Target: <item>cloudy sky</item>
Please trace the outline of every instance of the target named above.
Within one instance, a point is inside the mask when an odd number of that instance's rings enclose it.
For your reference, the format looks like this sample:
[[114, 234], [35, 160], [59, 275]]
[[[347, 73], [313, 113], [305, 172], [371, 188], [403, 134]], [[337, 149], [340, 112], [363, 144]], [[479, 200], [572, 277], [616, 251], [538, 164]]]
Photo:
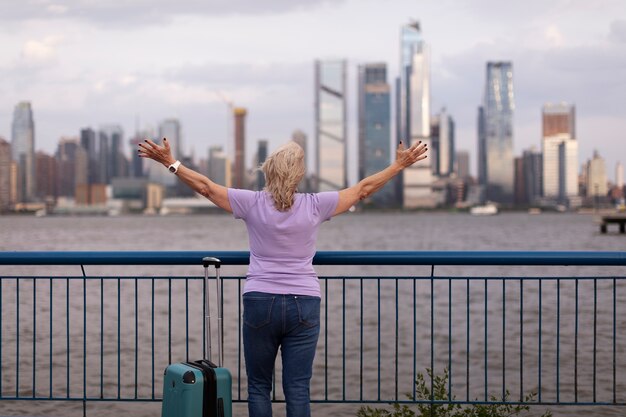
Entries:
[[[590, 158], [595, 148], [606, 158], [609, 177], [613, 180], [616, 161], [626, 162], [626, 8], [623, 0], [536, 0], [514, 1], [490, 0], [176, 0], [134, 0], [118, 1], [84, 0], [0, 0], [0, 136], [10, 139], [12, 112], [17, 101], [30, 100], [36, 117], [36, 148], [52, 153], [60, 136], [77, 136], [81, 127], [118, 123], [129, 137], [137, 129], [155, 128], [164, 118], [177, 117], [182, 122], [184, 150], [203, 157], [209, 145], [225, 145], [229, 132], [227, 107], [219, 94], [248, 109], [248, 164], [259, 139], [269, 139], [272, 149], [288, 138], [294, 129], [302, 129], [313, 139], [313, 61], [317, 58], [346, 58], [349, 63], [350, 121], [349, 144], [356, 144], [356, 65], [367, 62], [387, 62], [390, 79], [397, 74], [399, 55], [399, 27], [412, 19], [419, 20], [432, 54], [432, 110], [445, 106], [457, 122], [457, 148], [470, 150], [472, 169], [476, 173], [476, 114], [484, 89], [485, 63], [490, 60], [512, 60], [516, 103], [514, 144], [516, 152], [541, 144], [541, 107], [544, 103], [565, 101], [576, 104], [580, 162]], [[350, 179], [356, 180], [355, 157], [351, 159]]]

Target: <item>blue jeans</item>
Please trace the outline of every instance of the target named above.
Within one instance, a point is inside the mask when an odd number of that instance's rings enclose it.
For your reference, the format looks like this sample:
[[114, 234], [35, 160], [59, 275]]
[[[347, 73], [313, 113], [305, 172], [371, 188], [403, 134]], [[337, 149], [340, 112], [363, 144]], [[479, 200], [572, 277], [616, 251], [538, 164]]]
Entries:
[[248, 407], [250, 417], [270, 417], [272, 413], [271, 401], [270, 397], [275, 360], [280, 346], [283, 368], [283, 391], [285, 395], [287, 417], [310, 417], [310, 382], [314, 357], [320, 329], [320, 297], [270, 294], [257, 292], [243, 294], [243, 333], [244, 351], [248, 381]]

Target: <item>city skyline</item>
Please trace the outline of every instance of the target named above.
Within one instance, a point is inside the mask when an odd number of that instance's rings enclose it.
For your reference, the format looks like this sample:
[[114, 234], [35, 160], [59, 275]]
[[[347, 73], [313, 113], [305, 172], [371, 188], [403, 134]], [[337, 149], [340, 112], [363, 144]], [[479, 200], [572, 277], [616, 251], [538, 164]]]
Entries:
[[[63, 7], [37, 7], [28, 1], [2, 6], [0, 37], [7, 48], [0, 52], [3, 95], [0, 99], [0, 136], [10, 139], [11, 112], [16, 102], [32, 101], [37, 119], [36, 148], [52, 153], [60, 136], [74, 136], [80, 127], [119, 122], [129, 137], [138, 123], [142, 131], [167, 118], [176, 116], [184, 127], [182, 133], [187, 149], [201, 151], [213, 145], [226, 145], [228, 126], [226, 109], [215, 91], [222, 91], [236, 103], [250, 109], [248, 147], [261, 137], [270, 139], [270, 149], [287, 140], [294, 129], [301, 129], [310, 137], [315, 137], [310, 104], [313, 100], [311, 60], [333, 55], [348, 58], [348, 80], [355, 80], [356, 65], [366, 62], [386, 62], [391, 79], [398, 74], [398, 29], [412, 18], [420, 20], [432, 49], [432, 109], [446, 107], [456, 122], [457, 148], [470, 150], [471, 172], [476, 175], [476, 141], [475, 106], [481, 100], [485, 61], [504, 59], [512, 61], [516, 69], [515, 155], [541, 141], [541, 106], [547, 102], [567, 101], [578, 105], [579, 166], [595, 147], [607, 157], [607, 166], [614, 166], [622, 152], [626, 120], [620, 101], [626, 87], [616, 82], [626, 63], [626, 13], [618, 2], [567, 2], [568, 7], [536, 1], [501, 10], [486, 0], [469, 4], [451, 1], [424, 3], [417, 11], [411, 2], [397, 1], [391, 6], [369, 1], [321, 2], [258, 5], [246, 2], [221, 7], [195, 6], [182, 0], [175, 10], [160, 8], [156, 1], [147, 12], [151, 19], [144, 19], [132, 2], [111, 6], [105, 13], [95, 5], [83, 7], [79, 15], [71, 0]], [[354, 84], [349, 81], [348, 144], [353, 150], [357, 138]], [[356, 181], [356, 157], [349, 160], [349, 183]], [[327, 23], [323, 31], [313, 23], [323, 17]], [[254, 33], [255, 47], [249, 48], [249, 35]], [[348, 19], [357, 11], [361, 19]]]

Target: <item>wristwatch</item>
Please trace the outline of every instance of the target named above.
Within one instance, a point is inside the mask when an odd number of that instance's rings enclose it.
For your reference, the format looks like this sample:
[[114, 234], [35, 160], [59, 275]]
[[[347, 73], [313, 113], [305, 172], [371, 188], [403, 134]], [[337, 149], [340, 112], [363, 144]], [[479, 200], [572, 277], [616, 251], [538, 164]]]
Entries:
[[176, 174], [181, 163], [178, 159], [177, 161], [176, 161], [168, 167], [168, 170], [173, 173]]

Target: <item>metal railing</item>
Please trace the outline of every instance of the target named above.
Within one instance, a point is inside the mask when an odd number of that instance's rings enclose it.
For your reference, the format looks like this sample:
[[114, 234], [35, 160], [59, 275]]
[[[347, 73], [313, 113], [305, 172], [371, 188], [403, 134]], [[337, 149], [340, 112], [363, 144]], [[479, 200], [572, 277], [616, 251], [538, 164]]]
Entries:
[[[312, 383], [312, 403], [419, 403], [586, 405], [626, 405], [626, 378], [621, 376], [626, 368], [626, 320], [622, 314], [626, 307], [626, 252], [318, 252], [313, 263], [334, 273], [320, 275], [322, 294], [321, 330]], [[229, 266], [248, 264], [248, 252], [0, 252], [0, 359], [0, 400], [77, 401], [160, 401], [163, 369], [170, 363], [200, 358], [204, 349], [202, 257], [215, 256], [224, 261], [224, 363], [233, 373], [233, 401], [246, 402], [246, 385], [241, 334], [243, 276], [228, 276]], [[436, 375], [448, 374], [446, 399], [419, 398], [415, 383], [419, 373], [426, 375], [428, 369]], [[21, 267], [56, 266], [79, 269], [80, 274], [54, 276], [44, 273], [21, 275], [13, 272]], [[134, 265], [140, 273], [129, 275], [87, 274], [95, 266]], [[194, 266], [191, 275], [155, 273], [156, 266]], [[275, 379], [274, 401], [283, 402], [279, 362]], [[426, 378], [432, 391], [434, 380]]]

